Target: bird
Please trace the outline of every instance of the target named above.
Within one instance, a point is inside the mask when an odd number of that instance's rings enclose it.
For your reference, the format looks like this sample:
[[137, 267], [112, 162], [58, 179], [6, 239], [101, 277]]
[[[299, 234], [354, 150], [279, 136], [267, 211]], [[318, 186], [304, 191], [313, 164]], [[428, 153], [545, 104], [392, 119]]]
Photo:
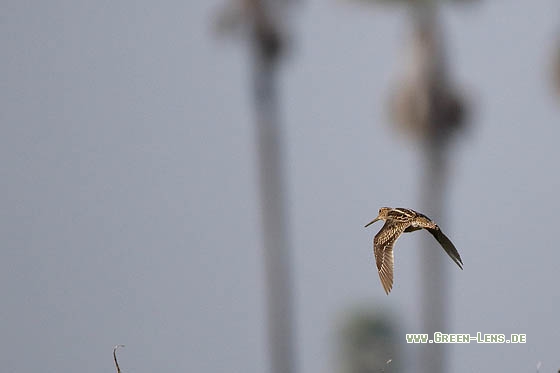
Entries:
[[375, 236], [373, 242], [374, 255], [380, 279], [387, 296], [393, 287], [394, 259], [393, 246], [402, 233], [407, 233], [422, 229], [426, 229], [439, 243], [454, 262], [463, 270], [463, 262], [457, 250], [448, 237], [444, 234], [436, 223], [425, 215], [411, 209], [405, 208], [397, 208], [383, 207], [379, 209], [378, 216], [373, 220], [364, 226], [367, 227], [380, 220], [384, 220], [385, 222], [382, 228]]

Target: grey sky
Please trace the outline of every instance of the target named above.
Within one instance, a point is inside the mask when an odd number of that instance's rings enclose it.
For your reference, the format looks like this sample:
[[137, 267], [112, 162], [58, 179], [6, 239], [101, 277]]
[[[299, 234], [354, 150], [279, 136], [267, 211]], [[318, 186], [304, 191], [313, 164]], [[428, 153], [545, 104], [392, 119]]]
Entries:
[[[0, 100], [3, 104], [0, 143], [0, 233], [3, 255], [0, 265], [0, 364], [3, 372], [112, 372], [111, 348], [120, 342], [128, 346], [120, 352], [122, 370], [130, 372], [263, 372], [267, 366], [261, 257], [247, 52], [242, 44], [219, 42], [212, 37], [210, 20], [222, 1], [33, 2], [4, 0], [0, 36], [3, 52]], [[531, 371], [540, 360], [545, 372], [560, 369], [558, 343], [560, 339], [558, 278], [560, 257], [555, 236], [559, 205], [558, 145], [560, 108], [547, 83], [549, 59], [560, 23], [557, 0], [540, 1], [484, 2], [472, 7], [447, 7], [444, 15], [454, 76], [476, 103], [475, 121], [455, 149], [447, 219], [440, 224], [454, 241], [465, 263], [462, 273], [449, 261], [452, 295], [451, 333], [527, 333], [526, 345], [458, 345], [449, 347], [452, 372]], [[387, 298], [376, 273], [370, 244], [375, 229], [362, 229], [382, 205], [417, 206], [420, 164], [410, 143], [396, 135], [387, 122], [385, 106], [406, 31], [405, 13], [385, 7], [370, 8], [316, 0], [304, 2], [297, 17], [293, 51], [283, 70], [281, 86], [287, 141], [290, 210], [294, 247], [298, 349], [302, 372], [336, 372], [333, 341], [335, 321], [356, 303], [395, 312], [401, 319], [403, 333], [418, 331], [417, 238], [412, 235], [398, 241], [395, 290]]]

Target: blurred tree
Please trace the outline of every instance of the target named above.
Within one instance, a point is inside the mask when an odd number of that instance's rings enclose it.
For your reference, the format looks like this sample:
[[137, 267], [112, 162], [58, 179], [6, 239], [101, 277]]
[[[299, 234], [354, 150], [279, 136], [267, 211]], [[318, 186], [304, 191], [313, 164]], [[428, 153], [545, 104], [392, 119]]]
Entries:
[[[393, 121], [421, 144], [423, 151], [424, 170], [420, 189], [423, 211], [437, 221], [443, 221], [446, 188], [447, 152], [453, 135], [464, 126], [466, 110], [464, 97], [454, 88], [448, 73], [442, 29], [439, 20], [436, 2], [423, 2], [410, 8], [413, 35], [410, 47], [408, 63], [403, 77], [391, 99], [390, 105]], [[432, 241], [426, 239], [422, 240], [421, 268], [422, 285], [421, 304], [422, 332], [431, 334], [447, 330], [447, 313], [448, 293], [444, 258], [439, 251], [434, 249]], [[420, 345], [420, 365], [424, 373], [444, 373], [445, 369], [445, 346], [441, 344]]]
[[424, 6], [413, 8], [412, 13], [413, 34], [406, 58], [406, 63], [402, 78], [390, 99], [390, 112], [393, 122], [406, 134], [418, 141], [427, 142], [431, 146], [434, 141], [440, 143], [445, 144], [450, 136], [463, 126], [465, 119], [465, 101], [461, 94], [451, 83], [447, 69], [447, 63], [436, 11]]
[[272, 373], [295, 373], [296, 367], [291, 266], [290, 263], [290, 246], [284, 170], [283, 134], [279, 116], [279, 106], [276, 81], [279, 63], [286, 48], [287, 38], [284, 26], [280, 21], [284, 21], [289, 0], [238, 0], [220, 14], [217, 20], [218, 29], [223, 35], [243, 25], [250, 41], [252, 62], [252, 83], [256, 122], [255, 129], [255, 138], [257, 145], [257, 154], [264, 253], [270, 360]]
[[[444, 37], [438, 14], [439, 4], [444, 2], [467, 3], [475, 0], [355, 0], [362, 2], [390, 4], [404, 4], [409, 11], [412, 34], [405, 61], [406, 65], [398, 85], [391, 94], [389, 105], [391, 118], [398, 128], [421, 144], [424, 169], [420, 186], [420, 195], [423, 206], [419, 209], [435, 220], [444, 222], [443, 216], [446, 187], [447, 154], [454, 134], [458, 133], [464, 126], [467, 110], [464, 97], [456, 88], [450, 79], [444, 47]], [[439, 250], [435, 250], [432, 241], [426, 239], [422, 241], [421, 272], [422, 281], [421, 302], [422, 333], [429, 333], [445, 331], [447, 326], [447, 285], [444, 262], [445, 258]], [[446, 370], [444, 344], [420, 346], [420, 370], [426, 373], [442, 373]]]
[[399, 344], [396, 330], [390, 316], [377, 314], [370, 311], [361, 310], [349, 313], [339, 328], [339, 351], [342, 367], [342, 373], [358, 373], [401, 372], [402, 355], [399, 350]]

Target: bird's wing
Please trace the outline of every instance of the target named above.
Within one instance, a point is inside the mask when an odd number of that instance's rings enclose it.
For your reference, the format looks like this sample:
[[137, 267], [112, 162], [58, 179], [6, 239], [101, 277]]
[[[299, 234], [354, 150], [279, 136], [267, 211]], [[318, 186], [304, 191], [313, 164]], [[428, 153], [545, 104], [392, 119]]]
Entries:
[[386, 221], [384, 225], [374, 238], [374, 254], [380, 279], [384, 289], [387, 294], [391, 291], [393, 284], [394, 258], [393, 253], [393, 248], [394, 244], [406, 227], [406, 225], [392, 221]]
[[404, 231], [406, 233], [413, 232], [417, 230], [424, 229], [421, 227], [416, 227], [411, 225], [407, 227]]
[[461, 258], [457, 250], [454, 245], [444, 233], [438, 228], [426, 228], [434, 237], [440, 244], [446, 252], [451, 258], [459, 267], [459, 268], [463, 269], [463, 263]]

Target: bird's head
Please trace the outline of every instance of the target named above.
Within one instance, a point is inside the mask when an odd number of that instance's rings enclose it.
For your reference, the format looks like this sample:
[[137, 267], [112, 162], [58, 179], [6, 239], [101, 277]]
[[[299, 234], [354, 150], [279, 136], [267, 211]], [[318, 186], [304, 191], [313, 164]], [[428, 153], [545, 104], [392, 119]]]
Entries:
[[380, 220], [386, 220], [389, 212], [392, 208], [387, 207], [383, 207], [379, 209], [379, 211], [378, 216], [373, 220], [364, 226], [366, 227]]

